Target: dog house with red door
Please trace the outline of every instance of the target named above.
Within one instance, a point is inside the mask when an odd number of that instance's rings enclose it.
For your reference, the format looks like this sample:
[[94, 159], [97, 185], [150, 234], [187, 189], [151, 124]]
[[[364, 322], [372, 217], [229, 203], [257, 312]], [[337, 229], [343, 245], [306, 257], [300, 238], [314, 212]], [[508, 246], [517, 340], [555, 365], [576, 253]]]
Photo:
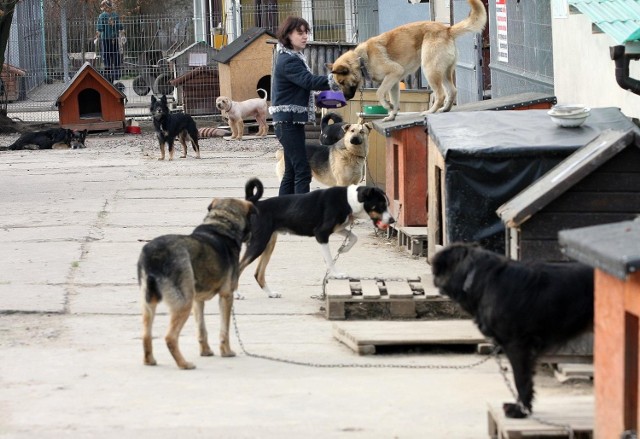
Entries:
[[220, 90], [220, 95], [228, 97], [235, 101], [241, 101], [262, 96], [257, 94], [256, 90], [260, 88], [266, 90], [269, 100], [271, 95], [271, 81], [273, 45], [266, 43], [276, 36], [265, 28], [255, 27], [249, 29], [217, 53], [213, 58], [218, 62]]
[[124, 129], [125, 123], [125, 104], [126, 96], [112, 84], [108, 81], [93, 67], [89, 63], [85, 63], [75, 75], [57, 99], [55, 104], [58, 108], [60, 125], [64, 128], [77, 130], [86, 129], [90, 131], [97, 130]]

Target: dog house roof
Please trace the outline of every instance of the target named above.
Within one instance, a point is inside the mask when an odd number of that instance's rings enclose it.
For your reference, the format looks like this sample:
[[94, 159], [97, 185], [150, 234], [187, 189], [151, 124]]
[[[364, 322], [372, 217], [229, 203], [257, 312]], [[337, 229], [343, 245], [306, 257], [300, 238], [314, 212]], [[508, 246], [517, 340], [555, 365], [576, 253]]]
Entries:
[[601, 133], [590, 142], [573, 153], [535, 182], [497, 209], [497, 214], [508, 227], [518, 227], [589, 174], [630, 145], [636, 148], [640, 141], [640, 132], [637, 128], [624, 131], [608, 130]]
[[636, 220], [586, 227], [559, 232], [559, 242], [566, 254], [572, 258], [602, 270], [623, 280], [629, 274], [637, 272], [640, 268], [640, 249], [638, 245], [640, 238], [640, 220]]
[[66, 99], [74, 88], [86, 77], [90, 75], [97, 79], [109, 92], [113, 94], [115, 98], [126, 100], [126, 95], [119, 90], [93, 67], [89, 62], [85, 62], [82, 66], [76, 73], [56, 99], [56, 106], [60, 105], [60, 102]]
[[232, 59], [260, 37], [265, 34], [273, 38], [276, 37], [274, 33], [262, 27], [253, 27], [246, 31], [226, 46], [221, 49], [214, 57], [215, 60], [226, 65]]

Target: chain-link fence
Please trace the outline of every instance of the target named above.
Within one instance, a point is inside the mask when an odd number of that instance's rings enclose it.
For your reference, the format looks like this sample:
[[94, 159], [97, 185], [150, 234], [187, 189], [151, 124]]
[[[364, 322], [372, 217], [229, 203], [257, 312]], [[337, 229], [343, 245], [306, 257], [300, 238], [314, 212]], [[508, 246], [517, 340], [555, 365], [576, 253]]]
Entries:
[[[151, 95], [167, 94], [173, 101], [174, 107], [182, 108], [182, 94], [179, 86], [174, 86], [173, 81], [184, 72], [177, 68], [176, 57], [191, 50], [198, 53], [209, 51], [209, 57], [191, 56], [187, 68], [192, 69], [206, 65], [216, 70], [215, 55], [223, 46], [253, 27], [261, 27], [275, 33], [280, 21], [290, 15], [303, 16], [312, 24], [314, 41], [331, 42], [336, 44], [357, 43], [360, 36], [377, 34], [377, 17], [371, 13], [378, 0], [359, 0], [344, 8], [336, 8], [333, 0], [314, 0], [312, 8], [305, 9], [307, 1], [292, 1], [283, 5], [241, 6], [221, 14], [205, 17], [124, 15], [119, 16], [127, 38], [118, 41], [119, 56], [122, 69], [114, 83], [126, 96], [125, 109], [127, 116], [146, 116]], [[96, 37], [96, 17], [59, 10], [46, 17], [47, 12], [38, 1], [23, 0], [15, 14], [2, 75], [4, 88], [0, 103], [7, 111], [8, 115], [25, 121], [54, 122], [58, 120], [57, 98], [66, 90], [77, 72], [86, 62], [104, 75], [105, 58], [100, 52], [100, 45]], [[363, 22], [363, 18], [376, 21]]]

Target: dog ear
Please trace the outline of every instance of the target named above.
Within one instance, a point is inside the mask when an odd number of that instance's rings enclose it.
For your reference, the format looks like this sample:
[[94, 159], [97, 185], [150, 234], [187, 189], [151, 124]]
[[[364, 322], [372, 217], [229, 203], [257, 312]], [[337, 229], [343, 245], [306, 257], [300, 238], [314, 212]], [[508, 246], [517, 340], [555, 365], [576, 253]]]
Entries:
[[334, 69], [333, 68], [331, 72], [334, 74], [338, 74], [345, 75], [349, 74], [349, 69], [345, 66], [338, 66], [338, 67]]
[[342, 130], [346, 133], [350, 127], [352, 125], [348, 124], [346, 124], [342, 126]]
[[167, 96], [163, 94], [161, 98], [161, 102], [166, 105], [167, 103]]
[[370, 122], [368, 122], [363, 125], [370, 131], [373, 129], [373, 124]]

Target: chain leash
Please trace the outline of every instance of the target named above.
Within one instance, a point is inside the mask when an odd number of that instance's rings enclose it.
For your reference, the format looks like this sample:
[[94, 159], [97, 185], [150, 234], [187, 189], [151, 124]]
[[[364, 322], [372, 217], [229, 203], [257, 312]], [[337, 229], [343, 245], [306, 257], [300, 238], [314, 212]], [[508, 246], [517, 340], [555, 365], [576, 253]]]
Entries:
[[235, 333], [240, 347], [243, 353], [248, 357], [295, 365], [319, 368], [381, 368], [404, 369], [466, 369], [476, 367], [488, 361], [491, 357], [491, 355], [473, 363], [466, 365], [451, 366], [449, 365], [393, 365], [373, 363], [365, 363], [361, 364], [357, 363], [321, 363], [301, 361], [254, 353], [247, 351], [240, 335], [235, 312], [232, 307], [232, 317]]

